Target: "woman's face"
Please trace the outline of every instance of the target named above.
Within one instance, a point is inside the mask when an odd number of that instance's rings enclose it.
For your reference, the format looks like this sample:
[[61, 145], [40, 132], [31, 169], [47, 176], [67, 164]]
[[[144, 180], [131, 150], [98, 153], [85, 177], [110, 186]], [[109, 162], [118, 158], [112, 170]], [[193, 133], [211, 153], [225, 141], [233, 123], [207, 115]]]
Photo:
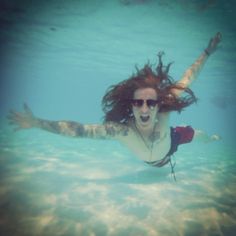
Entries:
[[152, 88], [139, 88], [141, 89], [137, 89], [134, 93], [132, 104], [132, 110], [134, 115], [135, 121], [137, 126], [144, 129], [153, 128], [153, 127], [155, 123], [158, 110], [159, 109], [157, 103], [157, 95], [156, 91]]

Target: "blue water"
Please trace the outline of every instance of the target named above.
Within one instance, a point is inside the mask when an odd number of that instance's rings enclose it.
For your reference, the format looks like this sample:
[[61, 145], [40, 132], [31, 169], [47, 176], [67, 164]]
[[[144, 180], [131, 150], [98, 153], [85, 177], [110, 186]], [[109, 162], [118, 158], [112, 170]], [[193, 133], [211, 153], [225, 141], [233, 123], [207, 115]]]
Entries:
[[[61, 0], [49, 1], [2, 1], [0, 3], [0, 95], [1, 103], [0, 116], [0, 235], [62, 235], [75, 236], [106, 235], [165, 236], [184, 235], [188, 236], [201, 235], [234, 235], [236, 228], [236, 154], [234, 142], [235, 138], [235, 88], [236, 34], [235, 5], [234, 1], [137, 0], [65, 1]], [[157, 60], [156, 55], [158, 51], [165, 51], [164, 63], [174, 61], [170, 73], [176, 80], [180, 78], [186, 68], [191, 65], [206, 46], [210, 37], [219, 31], [223, 33], [223, 41], [220, 48], [210, 58], [192, 88], [199, 99], [198, 103], [188, 108], [180, 114], [173, 113], [170, 125], [189, 124], [196, 128], [203, 129], [210, 134], [218, 133], [224, 138], [219, 142], [206, 144], [196, 143], [181, 146], [175, 155], [177, 183], [171, 176], [169, 166], [159, 169], [148, 166], [138, 159], [128, 150], [117, 142], [67, 138], [36, 129], [14, 132], [5, 119], [9, 109], [22, 110], [22, 102], [27, 102], [36, 116], [51, 120], [65, 119], [88, 123], [101, 123], [103, 115], [100, 102], [108, 86], [127, 78], [135, 71], [136, 64], [140, 67], [149, 60], [154, 64]]]

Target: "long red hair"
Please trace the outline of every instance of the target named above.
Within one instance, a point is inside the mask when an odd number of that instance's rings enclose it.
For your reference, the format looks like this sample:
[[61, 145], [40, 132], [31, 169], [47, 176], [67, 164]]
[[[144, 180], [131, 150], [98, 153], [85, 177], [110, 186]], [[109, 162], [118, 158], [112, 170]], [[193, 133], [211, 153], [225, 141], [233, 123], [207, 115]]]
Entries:
[[[158, 100], [159, 112], [165, 112], [176, 111], [180, 112], [184, 108], [190, 105], [197, 100], [192, 90], [188, 88], [183, 88], [179, 85], [176, 84], [173, 80], [168, 74], [171, 64], [170, 62], [167, 66], [163, 66], [162, 60], [163, 53], [158, 54], [159, 61], [158, 65], [154, 71], [149, 63], [144, 66], [144, 68], [140, 69], [136, 68], [137, 72], [128, 79], [121, 82], [115, 85], [110, 86], [107, 91], [102, 100], [102, 107], [105, 114], [104, 119], [105, 122], [110, 121], [127, 124], [129, 120], [133, 117], [132, 110], [132, 106], [129, 100], [133, 99], [134, 93], [137, 89], [142, 88], [152, 88], [156, 91], [158, 96]], [[177, 89], [184, 90], [186, 96], [177, 96], [171, 92], [173, 89]]]

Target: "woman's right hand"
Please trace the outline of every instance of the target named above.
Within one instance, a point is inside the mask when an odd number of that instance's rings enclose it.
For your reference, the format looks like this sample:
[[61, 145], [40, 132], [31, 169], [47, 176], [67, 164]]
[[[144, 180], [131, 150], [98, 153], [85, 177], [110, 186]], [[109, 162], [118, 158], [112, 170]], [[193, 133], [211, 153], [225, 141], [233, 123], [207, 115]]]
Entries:
[[19, 112], [13, 111], [11, 110], [7, 117], [9, 121], [9, 124], [12, 125], [16, 126], [14, 130], [17, 131], [21, 129], [27, 129], [35, 127], [36, 123], [36, 119], [33, 114], [31, 110], [26, 103], [25, 105], [24, 103], [24, 110], [23, 112]]

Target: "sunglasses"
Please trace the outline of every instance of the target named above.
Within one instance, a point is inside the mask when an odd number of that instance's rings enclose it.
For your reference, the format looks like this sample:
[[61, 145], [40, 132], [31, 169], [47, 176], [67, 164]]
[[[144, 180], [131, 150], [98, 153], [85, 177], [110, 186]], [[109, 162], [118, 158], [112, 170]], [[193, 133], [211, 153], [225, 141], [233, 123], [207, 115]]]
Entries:
[[146, 102], [147, 106], [151, 109], [152, 109], [158, 104], [158, 100], [149, 99], [145, 100], [141, 99], [131, 99], [131, 103], [134, 107], [138, 107], [138, 108], [142, 107], [145, 102]]

